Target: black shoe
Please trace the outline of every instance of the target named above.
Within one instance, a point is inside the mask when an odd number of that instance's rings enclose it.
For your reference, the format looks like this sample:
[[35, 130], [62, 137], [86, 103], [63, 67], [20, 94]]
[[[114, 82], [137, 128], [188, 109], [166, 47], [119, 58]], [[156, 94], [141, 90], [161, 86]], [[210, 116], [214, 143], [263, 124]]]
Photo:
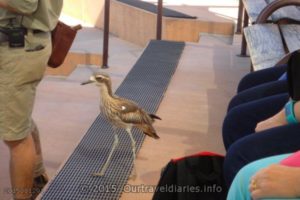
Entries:
[[48, 182], [49, 179], [46, 173], [43, 174], [34, 178], [32, 190], [32, 199], [35, 199], [40, 193], [44, 187]]

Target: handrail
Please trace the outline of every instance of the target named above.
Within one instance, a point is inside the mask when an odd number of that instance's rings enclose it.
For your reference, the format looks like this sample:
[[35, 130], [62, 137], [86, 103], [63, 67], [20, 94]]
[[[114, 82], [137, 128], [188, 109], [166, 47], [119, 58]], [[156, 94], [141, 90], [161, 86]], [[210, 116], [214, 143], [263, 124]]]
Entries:
[[269, 17], [270, 17], [272, 13], [279, 9], [283, 7], [292, 5], [299, 6], [300, 6], [300, 0], [276, 0], [266, 6], [261, 12], [258, 17], [256, 21], [256, 23], [265, 23]]
[[242, 27], [243, 11], [244, 8], [242, 0], [239, 0], [238, 16], [237, 21], [237, 25], [236, 34], [240, 34], [241, 32]]
[[[105, 0], [104, 11], [104, 29], [103, 42], [103, 46], [102, 67], [100, 68], [108, 68], [108, 56], [109, 38], [109, 31], [110, 13], [110, 0]], [[157, 40], [161, 40], [162, 38], [162, 20], [163, 4], [163, 0], [158, 0], [157, 13], [157, 29], [156, 38]]]
[[108, 68], [108, 56], [109, 38], [109, 31], [110, 13], [110, 0], [105, 0], [104, 11], [104, 25], [103, 42], [103, 52], [102, 63], [102, 67], [100, 68]]
[[161, 40], [162, 38], [162, 20], [163, 4], [163, 0], [158, 0], [157, 11], [157, 27], [156, 38], [157, 40]]

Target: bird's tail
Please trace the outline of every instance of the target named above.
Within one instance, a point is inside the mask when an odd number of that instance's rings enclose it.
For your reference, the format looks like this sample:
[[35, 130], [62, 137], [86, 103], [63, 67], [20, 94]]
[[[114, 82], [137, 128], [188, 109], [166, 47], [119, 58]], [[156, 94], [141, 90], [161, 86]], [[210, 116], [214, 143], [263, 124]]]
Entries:
[[141, 126], [138, 127], [143, 131], [143, 133], [155, 139], [159, 139], [160, 138], [157, 134], [154, 128], [150, 125], [145, 124]]
[[157, 120], [161, 120], [162, 119], [158, 116], [154, 114], [151, 114], [150, 112], [149, 116], [150, 116], [152, 120], [159, 119]]

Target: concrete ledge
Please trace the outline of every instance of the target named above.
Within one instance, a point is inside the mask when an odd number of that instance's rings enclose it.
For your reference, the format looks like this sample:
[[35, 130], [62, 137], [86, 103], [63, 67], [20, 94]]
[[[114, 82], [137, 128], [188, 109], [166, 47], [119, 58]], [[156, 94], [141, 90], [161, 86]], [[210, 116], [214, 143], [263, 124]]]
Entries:
[[[145, 1], [137, 0], [116, 0], [118, 1], [129, 5], [134, 7], [138, 8], [157, 14], [158, 9], [156, 4]], [[196, 16], [192, 16], [175, 10], [164, 7], [163, 7], [162, 11], [162, 15], [165, 17], [185, 18], [191, 19], [195, 19], [197, 18]]]
[[[85, 27], [78, 32], [70, 50], [64, 62], [60, 67], [56, 68], [52, 68], [48, 67], [46, 71], [46, 75], [52, 75], [67, 76], [74, 71], [78, 64], [95, 65], [99, 65], [98, 66], [102, 64], [102, 41], [103, 35], [102, 31], [96, 28], [91, 28]], [[111, 37], [110, 40], [115, 40], [115, 37]], [[118, 41], [117, 45], [121, 45], [119, 41]]]
[[73, 52], [69, 52], [64, 62], [61, 67], [55, 68], [47, 67], [46, 71], [46, 75], [52, 75], [67, 76], [72, 73], [77, 66], [78, 64], [97, 65], [101, 65], [102, 63], [102, 55], [96, 54], [87, 53]]
[[[97, 28], [85, 27], [79, 31], [73, 43], [69, 53], [66, 58], [64, 63], [60, 67], [56, 68], [52, 68], [48, 67], [46, 71], [46, 75], [52, 75], [67, 76], [74, 71], [79, 64], [87, 65], [91, 65], [102, 66], [102, 53], [103, 35], [103, 31]], [[140, 53], [143, 48], [139, 46], [133, 44], [120, 39], [111, 34], [109, 41], [109, 65], [117, 66], [122, 65], [126, 63], [130, 66], [135, 62]]]
[[[156, 15], [150, 12], [114, 0], [111, 1], [110, 28], [111, 32], [120, 38], [141, 46], [145, 46], [151, 39], [155, 39], [156, 35]], [[207, 33], [227, 35], [233, 35], [234, 31], [234, 22], [223, 22], [195, 19], [187, 19], [163, 17], [163, 29], [162, 38], [166, 40], [192, 42], [199, 42], [199, 33]], [[91, 0], [84, 2], [77, 0], [70, 1], [66, 0], [65, 3], [64, 13], [77, 18], [94, 25], [99, 28], [103, 28], [103, 7], [104, 3], [103, 0], [95, 2]], [[68, 4], [72, 5], [76, 4], [82, 6], [68, 6]]]
[[[111, 10], [111, 32], [115, 34], [119, 37], [130, 42], [140, 45], [145, 46], [150, 39], [155, 39], [156, 35], [156, 15], [152, 13], [129, 5], [116, 1], [112, 1]], [[233, 23], [217, 22], [203, 21], [196, 19], [187, 19], [177, 18], [163, 17], [163, 25], [162, 39], [167, 40], [177, 41], [192, 42], [199, 42], [199, 35], [201, 32], [218, 34], [229, 35], [233, 35], [234, 27]], [[97, 26], [102, 27], [102, 23], [98, 23]]]

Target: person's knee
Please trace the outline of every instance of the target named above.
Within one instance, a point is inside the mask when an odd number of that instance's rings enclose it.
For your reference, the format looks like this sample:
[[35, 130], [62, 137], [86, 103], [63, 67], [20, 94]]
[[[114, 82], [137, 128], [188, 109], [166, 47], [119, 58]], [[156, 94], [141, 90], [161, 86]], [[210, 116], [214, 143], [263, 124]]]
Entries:
[[231, 128], [234, 123], [234, 121], [231, 117], [231, 115], [226, 115], [226, 117], [224, 119], [222, 129], [222, 134], [224, 146], [227, 151], [232, 142], [231, 138], [231, 134], [232, 134]]
[[13, 149], [17, 147], [19, 145], [21, 145], [26, 142], [27, 138], [26, 140], [27, 136], [26, 138], [18, 140], [8, 141], [9, 140], [4, 140], [4, 143], [10, 148], [8, 149]]
[[245, 184], [247, 184], [255, 171], [254, 169], [256, 169], [255, 165], [253, 163], [249, 163], [244, 166], [237, 172], [235, 178], [234, 176], [234, 180], [238, 180], [236, 181], [240, 183], [244, 181], [245, 181]]
[[237, 93], [238, 93], [248, 88], [249, 86], [248, 85], [248, 81], [249, 77], [248, 79], [248, 74], [244, 76], [239, 82], [237, 88]]
[[[235, 160], [234, 154], [232, 155], [233, 154], [228, 154], [228, 151], [227, 153], [224, 160], [223, 166], [224, 176], [225, 182], [228, 188], [230, 187], [232, 180], [232, 165], [234, 164]], [[233, 160], [233, 164], [232, 162]]]
[[32, 134], [28, 134], [25, 138], [17, 140], [10, 141], [6, 140], [4, 140], [4, 142], [8, 147], [12, 153], [21, 151], [22, 153], [23, 149], [26, 149], [34, 147], [34, 144], [33, 139], [31, 135]]
[[243, 103], [243, 101], [239, 95], [235, 95], [230, 101], [228, 105], [227, 112], [228, 112], [236, 106], [237, 106]]
[[254, 84], [254, 79], [255, 75], [253, 73], [249, 73], [247, 74], [243, 77], [242, 78], [239, 83], [237, 89], [237, 93], [238, 93], [253, 86]]
[[245, 162], [242, 155], [243, 149], [239, 143], [233, 143], [235, 144], [231, 145], [226, 154], [224, 161], [223, 169], [224, 171], [224, 178], [227, 186], [230, 187], [231, 184], [235, 176], [240, 169], [241, 168], [244, 166]]
[[238, 108], [239, 107], [236, 107], [234, 108], [228, 112], [224, 119], [222, 127], [222, 133], [224, 145], [226, 150], [228, 149], [233, 142], [235, 142], [236, 138], [237, 138], [241, 135], [239, 130], [243, 127], [242, 122], [243, 124], [243, 120], [240, 120], [245, 118], [243, 110]]
[[240, 169], [234, 178], [232, 183], [229, 189], [227, 199], [242, 199], [250, 197], [249, 190], [249, 188], [248, 190], [250, 180], [255, 171], [253, 170], [253, 166], [250, 164], [247, 165]]

